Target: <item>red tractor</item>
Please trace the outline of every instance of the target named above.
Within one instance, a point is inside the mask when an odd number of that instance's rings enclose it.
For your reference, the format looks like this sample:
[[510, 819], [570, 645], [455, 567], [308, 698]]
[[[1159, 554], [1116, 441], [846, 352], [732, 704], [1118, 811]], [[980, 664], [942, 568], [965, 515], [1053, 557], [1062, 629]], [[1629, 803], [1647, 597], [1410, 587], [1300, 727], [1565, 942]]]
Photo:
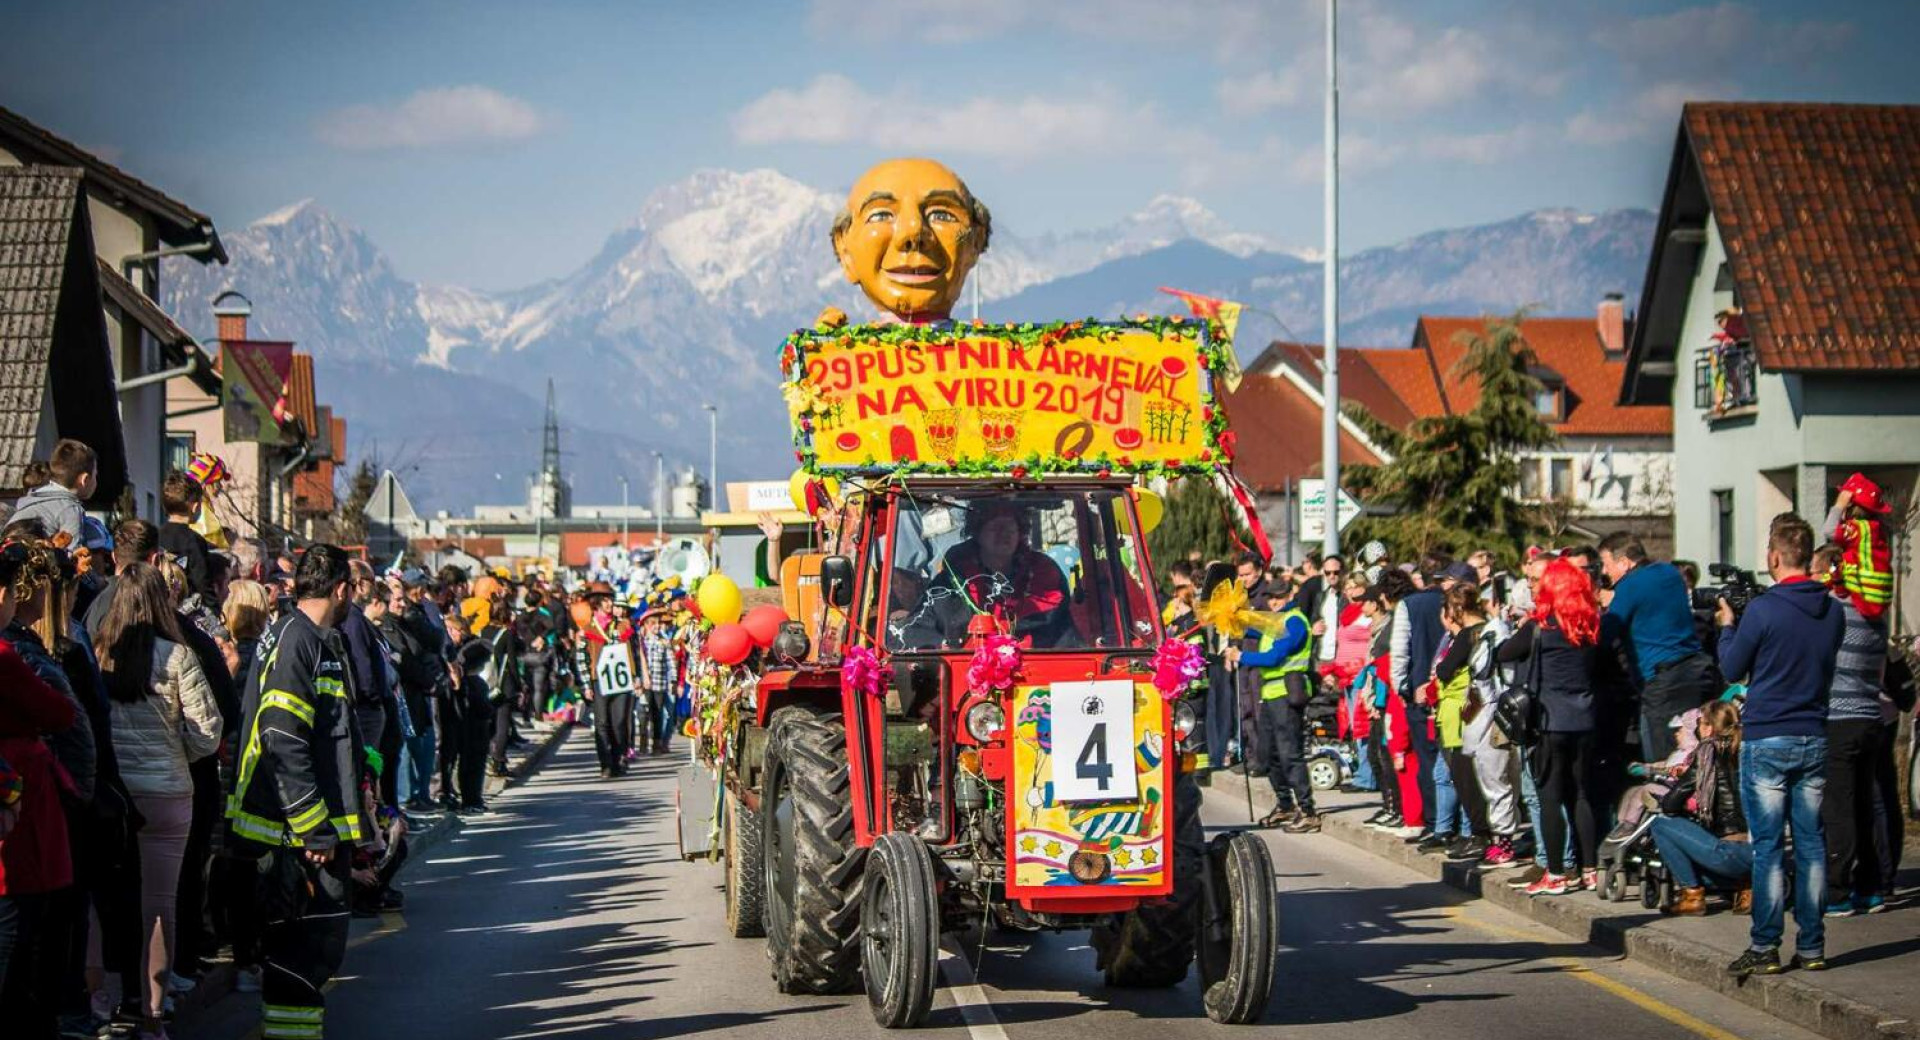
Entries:
[[1132, 476], [1089, 473], [1022, 480], [1013, 476], [900, 476], [850, 491], [824, 538], [840, 550], [805, 562], [809, 622], [790, 624], [719, 721], [713, 773], [695, 765], [683, 773], [682, 830], [693, 853], [711, 845], [724, 861], [728, 927], [735, 936], [766, 936], [776, 986], [788, 993], [840, 993], [863, 985], [879, 1023], [892, 1028], [920, 1024], [933, 1002], [941, 935], [993, 921], [1013, 928], [1091, 931], [1098, 967], [1114, 987], [1174, 987], [1198, 963], [1207, 1016], [1225, 1024], [1257, 1021], [1270, 997], [1277, 940], [1274, 872], [1265, 843], [1249, 832], [1204, 837], [1190, 741], [1196, 720], [1189, 693], [1155, 688], [1152, 664], [1164, 638]]

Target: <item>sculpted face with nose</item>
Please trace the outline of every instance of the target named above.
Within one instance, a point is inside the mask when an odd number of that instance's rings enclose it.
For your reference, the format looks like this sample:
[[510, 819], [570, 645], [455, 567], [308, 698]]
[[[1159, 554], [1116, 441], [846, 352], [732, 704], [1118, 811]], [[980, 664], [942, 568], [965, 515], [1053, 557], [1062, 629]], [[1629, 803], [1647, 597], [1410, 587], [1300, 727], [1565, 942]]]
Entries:
[[987, 246], [992, 222], [988, 211], [953, 172], [940, 163], [925, 159], [894, 159], [877, 164], [854, 183], [845, 210], [833, 227], [832, 242], [844, 273], [882, 311], [903, 322], [920, 323], [949, 319], [974, 265]]

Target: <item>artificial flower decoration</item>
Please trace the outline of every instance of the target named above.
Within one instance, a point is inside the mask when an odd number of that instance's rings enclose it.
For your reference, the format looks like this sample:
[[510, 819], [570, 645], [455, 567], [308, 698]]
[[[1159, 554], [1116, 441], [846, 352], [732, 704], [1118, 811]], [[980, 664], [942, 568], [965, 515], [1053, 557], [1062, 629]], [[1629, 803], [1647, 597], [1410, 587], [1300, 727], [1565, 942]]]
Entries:
[[892, 678], [892, 668], [882, 663], [871, 647], [856, 645], [845, 649], [841, 665], [844, 680], [849, 687], [862, 696], [873, 698], [881, 696]]
[[1165, 699], [1171, 700], [1179, 695], [1204, 672], [1206, 666], [1203, 655], [1198, 646], [1183, 639], [1168, 639], [1160, 645], [1153, 659], [1153, 672], [1152, 683]]
[[1017, 641], [1005, 634], [993, 634], [987, 636], [972, 658], [968, 671], [969, 687], [978, 692], [1003, 692], [1010, 689], [1021, 674], [1023, 665], [1022, 652]]

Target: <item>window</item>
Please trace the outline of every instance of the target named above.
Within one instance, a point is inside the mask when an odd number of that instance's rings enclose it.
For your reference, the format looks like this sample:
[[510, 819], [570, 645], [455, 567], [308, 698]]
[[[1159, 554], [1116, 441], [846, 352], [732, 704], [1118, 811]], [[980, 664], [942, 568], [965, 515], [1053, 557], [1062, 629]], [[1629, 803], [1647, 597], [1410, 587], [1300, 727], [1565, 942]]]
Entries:
[[1550, 494], [1555, 499], [1566, 499], [1574, 496], [1573, 463], [1571, 459], [1558, 458], [1549, 460], [1550, 484]]
[[1520, 485], [1521, 497], [1526, 500], [1535, 501], [1543, 498], [1542, 487], [1542, 460], [1529, 458], [1519, 460], [1521, 478]]
[[164, 465], [169, 470], [186, 471], [196, 447], [195, 436], [192, 432], [183, 433], [169, 432], [166, 436]]
[[1714, 523], [1714, 533], [1716, 549], [1715, 562], [1729, 564], [1734, 562], [1734, 497], [1732, 489], [1719, 489], [1711, 492]]
[[1560, 422], [1563, 418], [1563, 387], [1555, 384], [1546, 384], [1534, 394], [1534, 406], [1540, 416], [1550, 422]]

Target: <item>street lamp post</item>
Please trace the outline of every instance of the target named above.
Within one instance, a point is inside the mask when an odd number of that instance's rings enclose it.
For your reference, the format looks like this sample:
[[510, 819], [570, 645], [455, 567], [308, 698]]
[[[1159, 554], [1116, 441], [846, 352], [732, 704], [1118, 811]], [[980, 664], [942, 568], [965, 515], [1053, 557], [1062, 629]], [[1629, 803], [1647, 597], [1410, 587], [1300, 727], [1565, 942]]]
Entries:
[[710, 451], [709, 480], [709, 507], [718, 510], [717, 450], [717, 422], [718, 410], [716, 405], [710, 403], [702, 405], [710, 416]]
[[664, 483], [664, 455], [658, 451], [653, 451], [652, 454], [656, 462], [656, 476], [654, 488], [654, 513], [656, 521], [656, 537], [655, 546], [656, 552], [663, 543], [664, 537], [664, 506], [666, 494]]
[[1338, 139], [1337, 0], [1327, 0], [1325, 134], [1323, 321], [1324, 329], [1322, 454], [1325, 483], [1325, 535], [1322, 552], [1331, 555], [1340, 552], [1340, 529], [1338, 519], [1340, 465], [1339, 461], [1338, 292]]
[[625, 475], [621, 475], [619, 479], [622, 489], [622, 547], [624, 551], [630, 548], [630, 516], [629, 493], [629, 480]]

